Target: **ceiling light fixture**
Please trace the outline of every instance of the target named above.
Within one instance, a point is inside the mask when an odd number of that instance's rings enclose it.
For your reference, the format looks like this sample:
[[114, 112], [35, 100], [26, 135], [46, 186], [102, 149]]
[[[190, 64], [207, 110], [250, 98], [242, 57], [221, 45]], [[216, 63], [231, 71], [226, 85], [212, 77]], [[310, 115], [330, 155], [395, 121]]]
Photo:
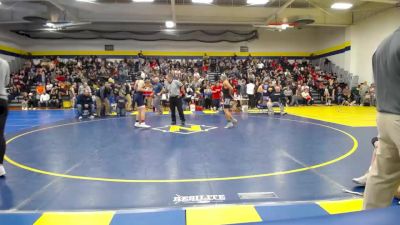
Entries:
[[247, 4], [250, 5], [263, 5], [269, 2], [271, 0], [247, 0]]
[[54, 28], [47, 28], [43, 29], [43, 30], [51, 32], [53, 32], [61, 30], [62, 29]]
[[166, 21], [165, 24], [166, 28], [171, 29], [171, 28], [175, 28], [176, 24], [174, 21]]
[[285, 24], [285, 23], [281, 25], [281, 29], [284, 30], [285, 30], [289, 27], [291, 26], [289, 24]]
[[54, 23], [48, 22], [44, 25], [48, 27], [55, 28], [56, 26]]
[[192, 3], [203, 4], [209, 4], [213, 3], [213, 0], [192, 0]]
[[154, 0], [133, 0], [133, 2], [136, 2], [141, 3], [139, 2], [147, 3], [154, 2]]
[[337, 3], [333, 3], [331, 6], [332, 9], [341, 10], [345, 10], [349, 9], [353, 7], [353, 4], [352, 3], [344, 2], [335, 2]]
[[80, 2], [91, 3], [95, 3], [96, 0], [77, 0], [75, 1]]

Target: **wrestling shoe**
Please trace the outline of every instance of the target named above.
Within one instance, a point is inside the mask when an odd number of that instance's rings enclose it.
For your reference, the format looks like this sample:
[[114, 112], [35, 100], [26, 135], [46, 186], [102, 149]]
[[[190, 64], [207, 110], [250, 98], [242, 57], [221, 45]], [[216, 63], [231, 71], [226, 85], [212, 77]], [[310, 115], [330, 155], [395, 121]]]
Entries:
[[0, 164], [0, 177], [5, 175], [6, 173], [5, 169], [3, 165], [4, 164]]
[[234, 127], [234, 126], [232, 122], [228, 122], [226, 126], [223, 128], [227, 129], [231, 129], [230, 128]]
[[367, 182], [368, 174], [366, 174], [362, 176], [357, 178], [353, 178], [352, 181], [358, 185], [363, 186], [365, 186]]
[[149, 128], [152, 126], [150, 126], [145, 123], [140, 123], [138, 127], [141, 128]]
[[234, 125], [237, 125], [238, 124], [238, 120], [234, 118], [232, 118], [232, 121]]

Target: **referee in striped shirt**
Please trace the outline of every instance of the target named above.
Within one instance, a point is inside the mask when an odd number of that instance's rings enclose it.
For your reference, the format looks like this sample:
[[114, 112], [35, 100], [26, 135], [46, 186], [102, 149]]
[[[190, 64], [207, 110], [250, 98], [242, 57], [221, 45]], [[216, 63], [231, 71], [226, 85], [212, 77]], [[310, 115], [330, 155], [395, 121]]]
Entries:
[[183, 110], [182, 105], [182, 96], [183, 96], [185, 92], [183, 84], [179, 81], [173, 78], [173, 77], [170, 73], [166, 78], [165, 85], [165, 89], [169, 95], [169, 100], [171, 115], [172, 122], [171, 125], [176, 125], [176, 121], [175, 108], [176, 110], [177, 108], [181, 123], [182, 126], [185, 126], [185, 119]]

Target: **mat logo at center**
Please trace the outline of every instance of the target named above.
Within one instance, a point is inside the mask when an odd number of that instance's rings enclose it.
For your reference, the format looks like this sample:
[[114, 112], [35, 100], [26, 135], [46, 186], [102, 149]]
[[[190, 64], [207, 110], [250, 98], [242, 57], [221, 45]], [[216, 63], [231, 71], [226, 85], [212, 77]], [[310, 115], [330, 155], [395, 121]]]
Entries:
[[188, 134], [192, 134], [196, 133], [205, 132], [215, 129], [217, 129], [217, 127], [208, 126], [204, 125], [188, 124], [187, 126], [171, 125], [160, 127], [153, 128], [153, 130], [161, 131], [162, 132], [167, 133]]
[[173, 200], [175, 204], [184, 204], [203, 203], [220, 203], [225, 201], [226, 199], [225, 195], [202, 195], [186, 196], [176, 195]]

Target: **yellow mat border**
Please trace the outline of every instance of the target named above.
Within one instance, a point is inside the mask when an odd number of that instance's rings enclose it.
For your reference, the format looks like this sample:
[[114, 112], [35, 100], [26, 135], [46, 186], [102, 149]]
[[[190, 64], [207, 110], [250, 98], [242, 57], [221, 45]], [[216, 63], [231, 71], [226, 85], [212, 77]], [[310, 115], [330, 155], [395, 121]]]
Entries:
[[[345, 131], [326, 125], [305, 121], [292, 120], [290, 119], [274, 118], [274, 119], [290, 121], [302, 123], [311, 124], [330, 129], [337, 131], [349, 137], [353, 142], [353, 147], [346, 153], [334, 159], [318, 164], [314, 165], [290, 170], [261, 174], [238, 176], [224, 177], [204, 178], [182, 179], [155, 179], [157, 180], [150, 179], [146, 180], [140, 179], [121, 179], [97, 177], [81, 176], [58, 173], [43, 170], [25, 165], [21, 163], [15, 161], [6, 155], [4, 159], [11, 164], [22, 169], [32, 172], [50, 176], [66, 178], [71, 179], [94, 181], [113, 182], [118, 183], [176, 183], [199, 182], [222, 181], [235, 180], [248, 179], [281, 175], [297, 173], [319, 168], [327, 166], [338, 162], [346, 158], [355, 153], [358, 148], [358, 142], [356, 138], [349, 133]], [[25, 132], [8, 139], [6, 143], [9, 144], [17, 139], [30, 134], [37, 132], [44, 131], [56, 128], [74, 125], [82, 123], [88, 123], [101, 121], [103, 120], [92, 120], [94, 121], [77, 122], [69, 123], [47, 127]]]

